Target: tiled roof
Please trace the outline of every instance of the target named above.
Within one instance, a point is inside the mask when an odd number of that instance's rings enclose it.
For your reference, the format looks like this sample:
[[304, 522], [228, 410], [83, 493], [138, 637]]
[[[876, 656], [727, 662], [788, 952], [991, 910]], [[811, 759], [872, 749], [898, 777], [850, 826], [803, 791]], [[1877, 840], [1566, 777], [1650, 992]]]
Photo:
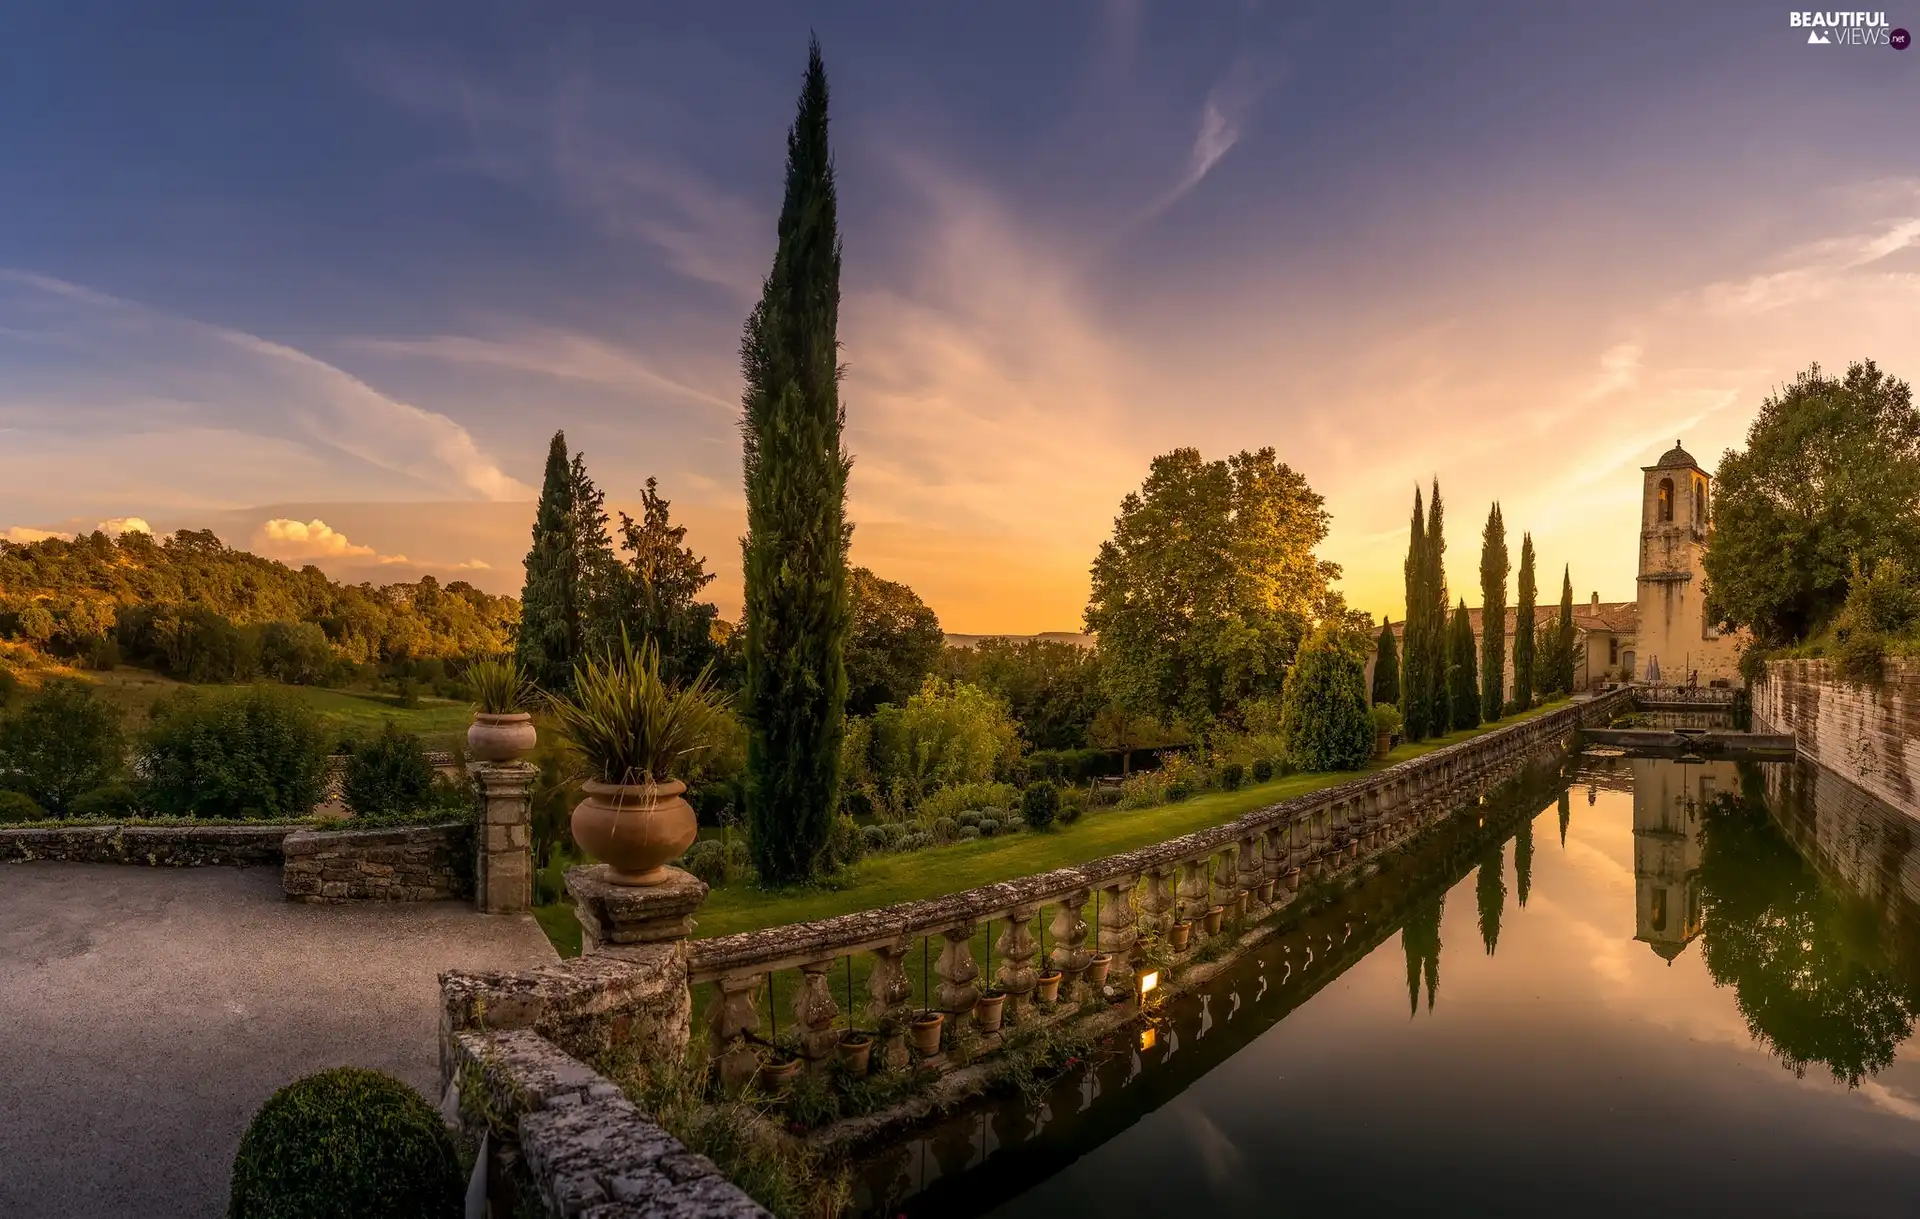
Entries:
[[[1636, 633], [1638, 625], [1638, 605], [1636, 601], [1595, 603], [1575, 602], [1573, 615], [1575, 627], [1582, 632], [1604, 630], [1619, 634]], [[1471, 628], [1476, 637], [1482, 636], [1482, 610], [1477, 607], [1469, 607], [1468, 614]], [[1536, 607], [1536, 627], [1558, 611], [1558, 601]], [[1514, 633], [1517, 615], [1516, 608], [1508, 607], [1505, 617], [1504, 633], [1510, 636]], [[1391, 626], [1397, 638], [1404, 635], [1404, 621], [1394, 621]]]

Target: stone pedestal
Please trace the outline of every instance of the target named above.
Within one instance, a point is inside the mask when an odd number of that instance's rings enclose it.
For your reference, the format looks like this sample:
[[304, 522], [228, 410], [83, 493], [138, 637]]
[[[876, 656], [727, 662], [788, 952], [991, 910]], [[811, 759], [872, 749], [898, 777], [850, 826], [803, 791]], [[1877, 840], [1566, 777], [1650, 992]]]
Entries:
[[474, 767], [473, 778], [481, 800], [480, 821], [476, 835], [475, 904], [481, 912], [505, 914], [522, 913], [531, 909], [533, 872], [530, 844], [531, 792], [539, 773], [538, 768], [525, 762]]
[[683, 870], [667, 867], [668, 879], [657, 885], [637, 886], [614, 884], [607, 879], [610, 870], [604, 863], [568, 869], [564, 882], [573, 901], [582, 932], [582, 954], [610, 953], [617, 956], [623, 948], [682, 940], [692, 935], [693, 915], [710, 891], [708, 885]]

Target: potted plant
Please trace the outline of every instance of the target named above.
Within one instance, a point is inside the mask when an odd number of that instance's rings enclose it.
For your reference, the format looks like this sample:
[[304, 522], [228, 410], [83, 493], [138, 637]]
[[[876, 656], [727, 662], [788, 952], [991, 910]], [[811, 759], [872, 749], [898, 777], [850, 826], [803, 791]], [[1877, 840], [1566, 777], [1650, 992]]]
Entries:
[[1371, 713], [1375, 735], [1375, 758], [1384, 758], [1391, 750], [1394, 738], [1402, 731], [1403, 717], [1395, 705], [1387, 703], [1373, 705]]
[[1191, 921], [1175, 921], [1169, 929], [1169, 944], [1172, 950], [1177, 953], [1186, 951], [1191, 941], [1192, 925]]
[[940, 1052], [944, 1013], [928, 1010], [914, 1017], [910, 1023], [910, 1035], [915, 1048], [923, 1057], [930, 1057]]
[[782, 1092], [792, 1084], [804, 1065], [803, 1060], [795, 1053], [779, 1045], [769, 1047], [762, 1060], [758, 1073], [758, 1082], [763, 1089], [770, 1093]]
[[474, 719], [467, 732], [468, 756], [475, 761], [487, 763], [508, 763], [517, 761], [531, 753], [536, 743], [536, 730], [526, 706], [531, 690], [512, 657], [483, 659], [469, 666], [466, 676], [474, 701]]
[[1204, 926], [1206, 934], [1210, 936], [1219, 934], [1223, 922], [1225, 911], [1224, 905], [1215, 904], [1210, 907], [1204, 917]]
[[1289, 892], [1298, 892], [1302, 878], [1302, 870], [1298, 867], [1291, 867], [1286, 874], [1286, 881]]
[[850, 1028], [842, 1036], [838, 1044], [838, 1053], [841, 1068], [854, 1078], [862, 1078], [868, 1073], [873, 1041], [870, 1036]]
[[1113, 961], [1112, 953], [1098, 952], [1091, 957], [1086, 971], [1086, 981], [1096, 994], [1103, 989]]
[[1269, 877], [1262, 880], [1258, 887], [1258, 896], [1260, 903], [1271, 905], [1275, 896], [1276, 882], [1274, 878]]
[[1038, 974], [1036, 983], [1037, 991], [1037, 1001], [1044, 1004], [1052, 1004], [1057, 1002], [1064, 975], [1061, 970], [1053, 966], [1050, 958], [1047, 959], [1047, 967]]
[[1237, 890], [1235, 896], [1233, 904], [1234, 917], [1242, 920], [1246, 917], [1249, 907], [1250, 892], [1243, 888]]
[[710, 666], [684, 687], [671, 687], [660, 677], [658, 650], [650, 640], [637, 650], [623, 632], [620, 648], [575, 668], [573, 692], [549, 700], [556, 731], [592, 773], [582, 786], [586, 796], [572, 812], [571, 829], [577, 845], [608, 866], [612, 883], [644, 887], [667, 880], [666, 863], [682, 855], [698, 836], [694, 810], [682, 796], [686, 786], [678, 777], [696, 754], [718, 743], [717, 719], [727, 700], [713, 688]]
[[976, 1027], [983, 1032], [996, 1032], [1001, 1028], [1006, 994], [997, 987], [988, 987], [982, 992], [973, 1009], [973, 1017]]

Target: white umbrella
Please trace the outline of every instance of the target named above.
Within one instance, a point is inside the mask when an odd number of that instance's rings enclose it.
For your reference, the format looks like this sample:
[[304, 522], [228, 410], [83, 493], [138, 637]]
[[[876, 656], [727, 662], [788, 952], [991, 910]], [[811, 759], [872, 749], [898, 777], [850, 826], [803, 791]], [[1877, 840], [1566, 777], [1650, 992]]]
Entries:
[[1658, 684], [1660, 680], [1660, 671], [1657, 657], [1649, 657], [1646, 681], [1651, 684]]

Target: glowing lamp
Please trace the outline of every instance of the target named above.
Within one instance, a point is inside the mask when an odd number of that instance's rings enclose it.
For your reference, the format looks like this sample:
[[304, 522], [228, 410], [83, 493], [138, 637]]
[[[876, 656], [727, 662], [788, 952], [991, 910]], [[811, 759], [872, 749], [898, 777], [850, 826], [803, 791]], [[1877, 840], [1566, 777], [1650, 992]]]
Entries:
[[1152, 1050], [1157, 1041], [1157, 1031], [1152, 1025], [1141, 1029], [1139, 1045], [1142, 1051]]
[[1159, 985], [1158, 971], [1149, 971], [1141, 975], [1139, 979], [1139, 997], [1143, 1000]]

